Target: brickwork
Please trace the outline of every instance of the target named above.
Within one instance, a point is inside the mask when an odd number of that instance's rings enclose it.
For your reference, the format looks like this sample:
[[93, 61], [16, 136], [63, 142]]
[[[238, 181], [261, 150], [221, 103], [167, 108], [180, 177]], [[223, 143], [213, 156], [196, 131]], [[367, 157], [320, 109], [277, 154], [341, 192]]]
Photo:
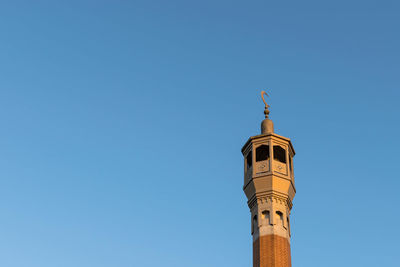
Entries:
[[253, 267], [291, 267], [291, 262], [290, 245], [287, 239], [283, 237], [276, 235], [267, 235], [265, 236], [260, 236], [257, 240], [253, 242]]

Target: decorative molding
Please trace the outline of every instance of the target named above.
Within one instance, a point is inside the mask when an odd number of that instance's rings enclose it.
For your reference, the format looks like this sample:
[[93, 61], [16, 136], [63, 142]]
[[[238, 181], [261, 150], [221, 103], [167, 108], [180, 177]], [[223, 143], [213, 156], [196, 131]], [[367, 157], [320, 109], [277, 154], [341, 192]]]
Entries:
[[259, 195], [255, 196], [251, 199], [248, 202], [248, 207], [249, 207], [251, 211], [256, 204], [260, 205], [261, 204], [271, 202], [269, 203], [274, 203], [283, 204], [287, 206], [290, 212], [290, 209], [291, 211], [293, 205], [292, 202], [288, 196], [283, 195], [279, 195], [276, 193], [269, 193], [267, 194]]

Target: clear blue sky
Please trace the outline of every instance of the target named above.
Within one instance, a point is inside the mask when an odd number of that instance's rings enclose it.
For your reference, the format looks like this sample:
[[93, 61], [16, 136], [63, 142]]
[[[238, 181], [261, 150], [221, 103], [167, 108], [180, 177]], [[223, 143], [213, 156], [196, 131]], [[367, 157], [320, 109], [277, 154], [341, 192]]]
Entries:
[[400, 205], [399, 145], [400, 53], [400, 4], [396, 1], [202, 1], [1, 1], [0, 9], [0, 265], [10, 267], [150, 267], [157, 266], [180, 267], [250, 267], [252, 258], [249, 211], [242, 191], [243, 165], [240, 149], [250, 135], [258, 135], [263, 113], [260, 91], [268, 87], [270, 94], [271, 115], [277, 133], [291, 138], [297, 153], [294, 161], [297, 191], [292, 212], [292, 259], [294, 267], [381, 266], [398, 266]]

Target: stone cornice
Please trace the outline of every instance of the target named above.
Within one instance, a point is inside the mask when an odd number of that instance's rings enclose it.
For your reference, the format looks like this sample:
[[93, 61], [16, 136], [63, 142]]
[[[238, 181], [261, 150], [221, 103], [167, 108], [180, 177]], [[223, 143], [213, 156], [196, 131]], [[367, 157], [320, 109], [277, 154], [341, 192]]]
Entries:
[[288, 206], [289, 210], [291, 210], [292, 206], [292, 202], [288, 196], [274, 192], [270, 192], [272, 193], [268, 193], [257, 195], [253, 197], [248, 201], [248, 205], [251, 211], [255, 204], [259, 204], [267, 202], [284, 204]]

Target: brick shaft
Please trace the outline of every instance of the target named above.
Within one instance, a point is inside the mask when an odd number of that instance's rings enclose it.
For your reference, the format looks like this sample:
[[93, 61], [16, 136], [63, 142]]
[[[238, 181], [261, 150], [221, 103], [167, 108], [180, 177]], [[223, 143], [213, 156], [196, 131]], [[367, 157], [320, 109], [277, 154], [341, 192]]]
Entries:
[[291, 260], [290, 245], [287, 239], [283, 237], [276, 235], [266, 235], [258, 237], [253, 243], [253, 267], [291, 267]]

